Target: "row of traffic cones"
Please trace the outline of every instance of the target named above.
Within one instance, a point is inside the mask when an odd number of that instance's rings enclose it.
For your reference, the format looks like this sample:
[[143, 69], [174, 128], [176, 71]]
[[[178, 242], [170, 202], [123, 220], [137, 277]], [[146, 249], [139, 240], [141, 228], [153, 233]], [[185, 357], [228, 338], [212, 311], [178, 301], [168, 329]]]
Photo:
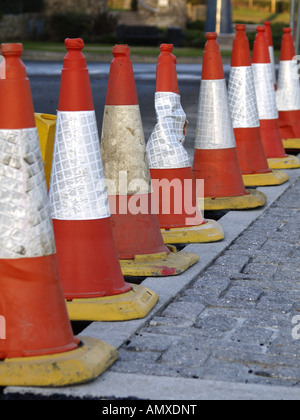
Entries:
[[107, 343], [88, 337], [83, 337], [79, 340], [73, 335], [60, 283], [54, 235], [37, 128], [35, 124], [34, 113], [29, 81], [26, 76], [26, 71], [21, 59], [23, 48], [20, 44], [3, 44], [1, 50], [5, 60], [5, 73], [0, 80], [0, 104], [1, 109], [0, 124], [1, 149], [0, 154], [1, 180], [0, 184], [1, 210], [0, 310], [5, 323], [4, 339], [0, 339], [0, 385], [62, 386], [69, 384], [85, 382], [95, 378], [116, 360], [118, 356], [117, 351]]
[[272, 32], [270, 22], [265, 22], [265, 27], [271, 60], [273, 77], [276, 93], [277, 108], [279, 112], [279, 123], [281, 136], [283, 140], [284, 149], [295, 151], [300, 150], [300, 124], [299, 120], [300, 112], [300, 95], [299, 78], [298, 63], [295, 51], [295, 47], [291, 28], [284, 28], [282, 41], [279, 70], [278, 81], [277, 83], [276, 75], [274, 53]]
[[258, 190], [246, 190], [245, 187], [280, 185], [289, 179], [288, 175], [278, 169], [300, 168], [300, 160], [296, 157], [287, 155], [284, 149], [279, 126], [279, 117], [276, 103], [274, 78], [265, 27], [258, 27], [251, 62], [250, 48], [245, 25], [237, 25], [233, 49], [228, 91], [227, 91], [220, 51], [217, 42], [217, 35], [213, 33], [207, 34], [207, 42], [204, 54], [197, 129], [193, 170], [196, 179], [205, 179], [205, 210], [255, 208], [266, 204], [266, 196]]
[[[41, 133], [41, 151], [35, 125], [30, 86], [21, 59], [22, 45], [10, 44], [1, 47], [5, 60], [5, 77], [0, 80], [0, 133], [3, 143], [0, 162], [2, 166], [0, 188], [3, 203], [1, 207], [3, 232], [0, 236], [2, 256], [0, 262], [3, 275], [0, 280], [1, 297], [0, 308], [6, 322], [7, 332], [5, 340], [0, 340], [0, 386], [13, 385], [59, 386], [88, 381], [98, 376], [117, 359], [117, 351], [106, 343], [85, 336], [80, 340], [73, 337], [69, 320], [103, 321], [133, 319], [146, 316], [158, 301], [158, 295], [148, 288], [127, 283], [123, 276], [167, 276], [180, 274], [199, 260], [197, 255], [177, 251], [169, 243], [213, 242], [224, 238], [224, 232], [218, 223], [204, 219], [197, 203], [196, 179], [205, 179], [206, 208], [253, 208], [265, 205], [266, 197], [258, 191], [246, 191], [244, 180], [250, 178], [249, 184], [258, 185], [251, 176], [268, 175], [264, 185], [280, 184], [289, 178], [280, 172], [272, 172], [267, 165], [260, 137], [258, 110], [249, 110], [254, 89], [249, 90], [242, 119], [236, 118], [233, 131], [231, 114], [235, 107], [233, 89], [228, 103], [223, 67], [216, 34], [208, 34], [203, 66], [199, 119], [193, 170], [183, 146], [187, 118], [181, 106], [176, 71], [176, 60], [169, 45], [162, 46], [157, 71], [156, 106], [158, 121], [146, 149], [129, 48], [125, 46], [115, 46], [109, 79], [100, 150], [94, 107], [82, 39], [66, 40], [67, 54], [64, 61], [57, 117], [35, 115]], [[45, 175], [51, 178], [48, 197], [41, 153], [47, 166], [51, 160], [52, 145], [44, 137], [50, 138], [54, 122], [56, 126], [52, 170]], [[166, 179], [170, 184], [178, 179], [185, 188], [178, 196], [175, 191], [165, 199], [165, 191], [161, 184]], [[233, 52], [233, 67], [245, 67], [246, 80], [253, 84], [249, 77], [249, 56], [239, 65], [238, 53]], [[246, 45], [244, 27], [239, 27], [235, 44], [237, 52], [241, 43]], [[178, 207], [185, 210], [185, 195], [192, 199], [192, 212], [177, 212]], [[260, 155], [258, 167], [251, 158], [254, 146]], [[231, 82], [244, 84], [237, 70]], [[166, 215], [163, 207], [166, 201], [172, 204]], [[258, 47], [262, 39], [260, 30], [257, 39]], [[152, 189], [151, 178], [159, 181]], [[158, 215], [152, 209], [158, 201]], [[243, 126], [243, 121], [252, 121], [249, 126]], [[289, 160], [283, 155], [284, 165]], [[240, 139], [236, 148], [235, 137]]]
[[[126, 283], [124, 276], [141, 275], [172, 276], [182, 273], [199, 260], [198, 255], [182, 252], [165, 245], [156, 214], [148, 211], [154, 200], [132, 67], [129, 57], [129, 47], [115, 46], [106, 105], [102, 144], [103, 155], [112, 154], [103, 167], [96, 120], [88, 71], [82, 50], [84, 46], [82, 39], [67, 40], [65, 44], [67, 52], [62, 73], [57, 119], [41, 115], [37, 116], [38, 125], [45, 128], [46, 136], [51, 135], [51, 121], [56, 123], [51, 179], [48, 196], [41, 151], [49, 158], [48, 140], [39, 146], [29, 82], [21, 58], [23, 49], [21, 44], [7, 44], [2, 46], [2, 53], [5, 59], [5, 75], [0, 81], [1, 100], [0, 134], [2, 138], [0, 191], [2, 199], [1, 270], [1, 319], [5, 319], [7, 332], [0, 342], [0, 385], [60, 386], [87, 381], [97, 377], [117, 359], [117, 351], [106, 343], [85, 336], [79, 341], [73, 336], [69, 320], [120, 321], [145, 317], [157, 303], [158, 295], [146, 287]], [[147, 212], [135, 214], [130, 208], [133, 200], [147, 201]], [[104, 171], [115, 182], [116, 190], [107, 192]], [[125, 129], [129, 144], [123, 149], [114, 150], [115, 143], [122, 144]], [[117, 176], [123, 172], [128, 176], [125, 196], [122, 190], [122, 179]], [[111, 218], [109, 201], [118, 203], [118, 209]], [[128, 153], [136, 158], [134, 162], [127, 162]], [[121, 121], [114, 131], [111, 121]]]

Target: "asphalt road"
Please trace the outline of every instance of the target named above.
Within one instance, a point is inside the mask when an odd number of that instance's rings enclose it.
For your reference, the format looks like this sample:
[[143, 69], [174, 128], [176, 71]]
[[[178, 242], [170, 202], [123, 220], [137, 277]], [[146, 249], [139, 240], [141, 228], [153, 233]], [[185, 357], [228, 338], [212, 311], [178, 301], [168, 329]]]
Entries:
[[[56, 113], [58, 103], [62, 63], [56, 62], [25, 62], [27, 73], [30, 79], [35, 112], [54, 114]], [[192, 159], [196, 129], [199, 92], [201, 77], [201, 66], [194, 64], [179, 64], [177, 68], [178, 74], [179, 85], [182, 101], [182, 105], [187, 115], [189, 123], [185, 146]], [[147, 141], [155, 124], [156, 120], [154, 106], [156, 68], [156, 64], [134, 64], [134, 70], [138, 95], [146, 141]], [[101, 133], [110, 63], [88, 63], [95, 109], [97, 117], [99, 133]], [[225, 74], [228, 74], [229, 66], [225, 64]]]

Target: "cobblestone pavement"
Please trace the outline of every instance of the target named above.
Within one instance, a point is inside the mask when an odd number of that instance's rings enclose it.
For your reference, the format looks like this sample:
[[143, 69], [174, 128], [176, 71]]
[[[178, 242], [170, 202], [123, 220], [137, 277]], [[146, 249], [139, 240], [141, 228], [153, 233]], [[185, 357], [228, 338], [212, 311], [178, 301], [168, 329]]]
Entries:
[[233, 244], [193, 285], [182, 293], [165, 309], [154, 318], [120, 349], [119, 360], [111, 367], [112, 372], [133, 373], [170, 377], [195, 378], [221, 381], [284, 386], [300, 386], [300, 341], [296, 340], [300, 331], [292, 322], [295, 316], [300, 315], [300, 179], [270, 209], [241, 236]]

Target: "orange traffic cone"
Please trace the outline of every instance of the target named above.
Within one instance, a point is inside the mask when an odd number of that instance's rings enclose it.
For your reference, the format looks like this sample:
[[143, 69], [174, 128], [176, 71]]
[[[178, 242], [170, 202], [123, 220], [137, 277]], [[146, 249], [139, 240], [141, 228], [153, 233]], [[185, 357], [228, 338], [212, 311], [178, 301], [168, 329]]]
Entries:
[[82, 39], [68, 39], [64, 42], [68, 52], [65, 58], [62, 72], [56, 131], [49, 196], [56, 243], [60, 276], [70, 318], [74, 320], [109, 321], [142, 318], [151, 310], [158, 300], [158, 296], [148, 288], [125, 283], [118, 259], [112, 233], [111, 222], [101, 156], [99, 139], [89, 76], [85, 58], [82, 52], [84, 44]]
[[21, 44], [3, 44], [1, 49], [6, 61], [6, 70], [5, 79], [0, 79], [0, 137], [1, 141], [0, 164], [1, 225], [0, 238], [0, 311], [2, 324], [5, 328], [5, 334], [1, 334], [0, 345], [0, 386], [61, 386], [85, 382], [95, 378], [117, 359], [117, 351], [106, 343], [83, 336], [81, 342], [73, 336], [59, 280], [53, 230], [49, 209], [49, 203], [37, 130], [35, 123], [30, 87], [25, 68], [21, 60], [23, 48]]
[[267, 200], [266, 196], [260, 192], [255, 190], [247, 192], [244, 185], [240, 168], [228, 101], [226, 84], [221, 55], [217, 41], [217, 33], [206, 33], [207, 41], [204, 54], [199, 106], [197, 132], [196, 136], [193, 171], [196, 179], [204, 179], [205, 185], [205, 209], [209, 210], [232, 209], [244, 209], [255, 208], [265, 205]]
[[273, 82], [274, 84], [275, 90], [277, 89], [276, 78], [275, 56], [274, 54], [273, 35], [272, 33], [271, 22], [267, 21], [265, 23], [264, 21], [265, 29], [265, 33], [266, 35], [269, 52], [272, 69]]
[[279, 117], [277, 108], [275, 92], [273, 84], [273, 78], [269, 52], [265, 34], [265, 27], [260, 25], [257, 29], [257, 34], [255, 39], [253, 51], [252, 64], [258, 108], [261, 130], [262, 139], [269, 165], [273, 169], [291, 169], [300, 167], [300, 159], [294, 156], [290, 156], [286, 154], [283, 145], [279, 127]]
[[277, 105], [279, 113], [279, 122], [281, 135], [283, 139], [283, 144], [285, 149], [295, 150], [300, 149], [300, 89], [297, 59], [294, 57], [296, 56], [294, 44], [291, 32], [291, 28], [284, 28], [284, 33], [282, 41], [278, 86], [278, 90], [276, 93]]
[[281, 171], [271, 171], [268, 165], [267, 160], [261, 138], [258, 112], [251, 61], [249, 41], [246, 35], [246, 25], [236, 25], [236, 36], [234, 40], [228, 92], [229, 103], [239, 159], [245, 186], [258, 186], [279, 185], [285, 182], [289, 179], [288, 175]]
[[130, 48], [125, 45], [118, 45], [113, 48], [114, 59], [111, 64], [104, 115], [101, 145], [104, 173], [108, 183], [109, 198], [112, 215], [112, 222], [114, 238], [117, 246], [123, 274], [127, 276], [166, 276], [179, 274], [198, 261], [198, 256], [186, 253], [171, 253], [164, 243], [160, 229], [152, 191], [150, 174], [146, 152], [145, 142], [132, 65], [130, 58]]
[[[158, 218], [165, 243], [170, 243], [174, 244], [185, 243], [215, 242], [224, 239], [224, 232], [222, 227], [213, 220], [208, 221], [203, 219], [198, 203], [196, 192], [196, 186], [194, 182], [190, 160], [188, 154], [183, 145], [187, 123], [186, 116], [181, 106], [176, 69], [177, 59], [172, 53], [174, 45], [162, 44], [161, 53], [158, 60], [156, 84], [155, 105], [157, 117], [157, 124], [147, 144], [147, 152], [156, 202], [159, 211]], [[166, 204], [169, 208], [165, 211]]]

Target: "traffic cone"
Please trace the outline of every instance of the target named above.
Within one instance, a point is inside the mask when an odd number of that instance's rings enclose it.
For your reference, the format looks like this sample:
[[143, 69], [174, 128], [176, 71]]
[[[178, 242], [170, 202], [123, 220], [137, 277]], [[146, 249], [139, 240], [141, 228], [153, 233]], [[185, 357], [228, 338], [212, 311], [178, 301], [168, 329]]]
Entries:
[[82, 39], [66, 39], [65, 44], [67, 51], [62, 72], [54, 150], [49, 196], [56, 243], [60, 276], [69, 314], [71, 320], [110, 321], [120, 321], [145, 317], [156, 304], [159, 296], [146, 287], [125, 283], [118, 259], [112, 233], [111, 222], [101, 156], [99, 138], [88, 70], [85, 57], [82, 52], [84, 44]]
[[0, 241], [0, 312], [5, 330], [0, 339], [0, 386], [62, 386], [81, 383], [95, 378], [112, 364], [117, 358], [117, 350], [102, 341], [83, 336], [80, 341], [73, 336], [58, 275], [54, 235], [49, 209], [49, 205], [37, 130], [35, 123], [30, 86], [24, 65], [21, 60], [23, 48], [21, 44], [3, 44], [1, 49], [6, 61], [6, 78], [0, 80], [0, 138], [1, 142], [0, 163], [1, 224]]
[[228, 101], [226, 84], [221, 55], [217, 41], [217, 33], [206, 33], [207, 41], [204, 54], [198, 116], [198, 120], [195, 147], [193, 171], [195, 179], [204, 179], [205, 185], [205, 209], [208, 210], [257, 208], [265, 205], [267, 200], [264, 194], [256, 190], [246, 191], [243, 181], [241, 170], [239, 163]]
[[[157, 117], [157, 123], [147, 145], [147, 154], [156, 202], [159, 211], [158, 216], [159, 221], [165, 243], [179, 244], [184, 243], [193, 243], [214, 242], [224, 239], [224, 230], [215, 220], [204, 220], [198, 205], [196, 189], [189, 157], [183, 145], [185, 138], [187, 119], [181, 104], [176, 69], [177, 59], [172, 53], [174, 45], [164, 44], [160, 47], [161, 53], [158, 59], [156, 84], [155, 105]], [[165, 211], [166, 204], [169, 206], [169, 210]], [[165, 201], [166, 197], [170, 198], [167, 203]]]
[[283, 145], [279, 127], [279, 118], [276, 101], [270, 58], [266, 39], [264, 26], [257, 27], [257, 34], [255, 39], [253, 51], [252, 64], [258, 108], [261, 130], [261, 135], [264, 147], [270, 168], [275, 169], [291, 169], [300, 167], [300, 162], [299, 158], [292, 156], [286, 154]]
[[229, 104], [237, 147], [238, 156], [243, 176], [245, 186], [263, 186], [278, 185], [282, 184], [288, 180], [289, 176], [281, 171], [270, 171], [261, 138], [258, 112], [251, 61], [249, 41], [246, 35], [246, 25], [236, 25], [236, 35], [234, 40], [228, 91]]
[[284, 28], [284, 33], [282, 41], [278, 86], [278, 90], [276, 94], [277, 105], [279, 113], [279, 122], [280, 130], [283, 141], [284, 148], [288, 150], [295, 150], [300, 149], [300, 88], [297, 62], [294, 44], [291, 32], [292, 32], [291, 28]]
[[52, 115], [39, 113], [35, 113], [35, 120], [38, 131], [41, 149], [42, 157], [44, 165], [45, 174], [46, 178], [47, 187], [48, 189], [50, 184], [52, 161], [55, 136], [56, 122], [56, 116]]
[[275, 61], [274, 48], [273, 41], [273, 37], [271, 25], [271, 22], [267, 21], [265, 23], [264, 21], [265, 31], [269, 52], [272, 70], [273, 81], [275, 90], [277, 89], [277, 83], [276, 72]]
[[149, 167], [146, 152], [146, 148], [132, 65], [130, 58], [130, 48], [126, 45], [118, 45], [113, 48], [114, 59], [111, 64], [107, 92], [106, 104], [104, 114], [101, 147], [103, 160], [104, 174], [108, 182], [109, 199], [112, 216], [113, 233], [118, 252], [123, 274], [127, 276], [167, 276], [180, 274], [199, 260], [197, 255], [181, 252], [177, 253], [171, 252], [164, 243], [160, 229], [152, 191]]

